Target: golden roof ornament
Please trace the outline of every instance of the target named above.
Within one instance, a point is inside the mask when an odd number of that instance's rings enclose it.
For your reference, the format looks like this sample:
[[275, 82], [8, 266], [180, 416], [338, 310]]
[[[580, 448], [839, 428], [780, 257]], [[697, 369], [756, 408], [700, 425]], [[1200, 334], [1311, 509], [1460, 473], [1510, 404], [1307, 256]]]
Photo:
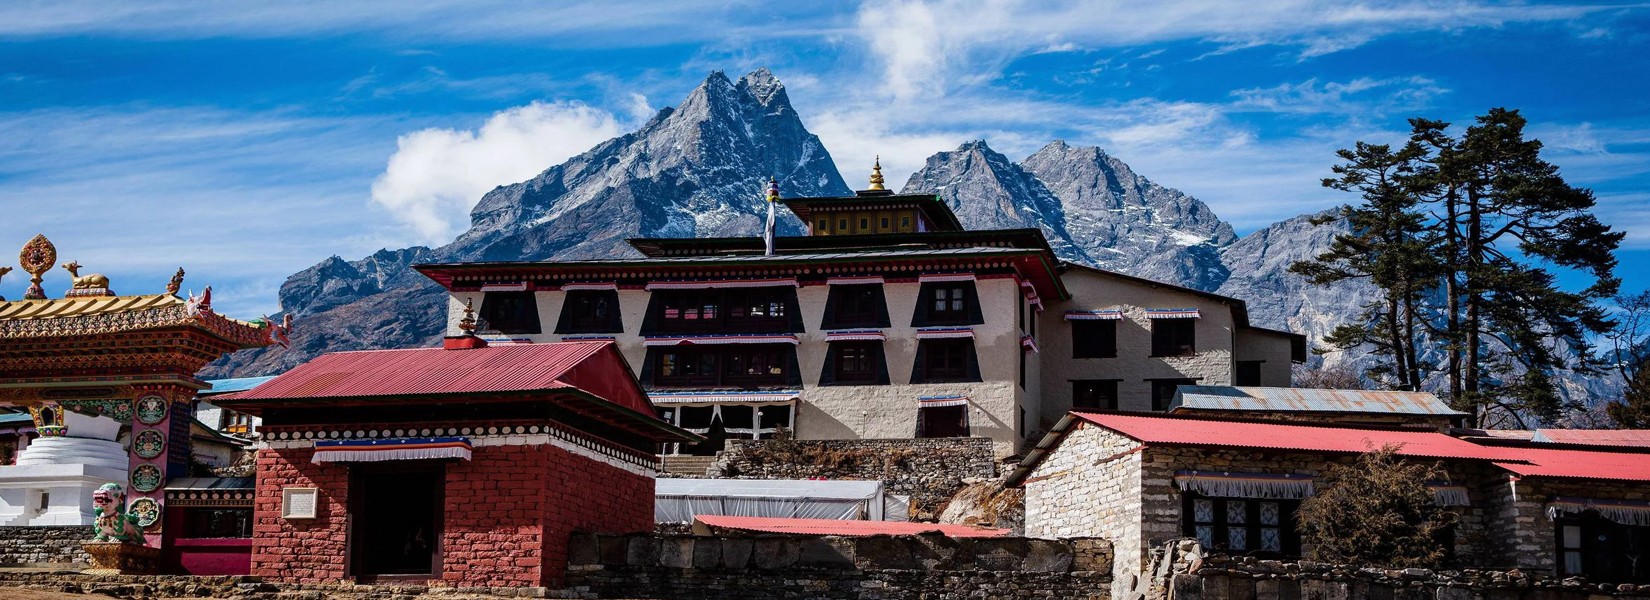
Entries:
[[117, 295], [109, 289], [109, 281], [107, 277], [101, 274], [94, 273], [82, 276], [78, 273], [82, 266], [76, 260], [62, 265], [63, 269], [70, 272], [72, 279], [72, 287], [65, 295], [65, 297], [81, 297], [112, 296]]
[[[3, 278], [6, 274], [10, 273], [14, 268], [8, 266], [6, 267], [0, 267], [0, 280], [3, 280]], [[2, 296], [0, 296], [0, 302], [4, 302], [5, 298]]]
[[870, 177], [870, 187], [867, 189], [878, 191], [885, 190], [884, 183], [884, 179], [881, 173], [880, 160], [880, 155], [877, 155], [874, 164], [872, 173]]
[[166, 287], [166, 293], [175, 296], [180, 290], [185, 274], [184, 268], [180, 267], [172, 277]]
[[463, 318], [458, 323], [458, 327], [462, 333], [461, 335], [469, 336], [474, 334], [476, 327], [476, 320], [474, 317], [473, 303], [473, 299], [466, 299]]
[[24, 299], [34, 300], [43, 299], [47, 297], [41, 284], [43, 275], [55, 265], [57, 258], [57, 253], [54, 245], [42, 234], [38, 234], [24, 245], [19, 256], [20, 266], [31, 275], [31, 284], [25, 293]]

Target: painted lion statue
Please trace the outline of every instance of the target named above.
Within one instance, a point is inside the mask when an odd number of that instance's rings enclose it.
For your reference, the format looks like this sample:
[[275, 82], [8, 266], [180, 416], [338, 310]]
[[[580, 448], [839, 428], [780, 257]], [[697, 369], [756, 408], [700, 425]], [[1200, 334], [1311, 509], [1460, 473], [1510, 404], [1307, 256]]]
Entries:
[[138, 518], [126, 511], [124, 486], [116, 483], [105, 483], [93, 493], [94, 516], [94, 542], [111, 542], [142, 543], [142, 532], [138, 525]]

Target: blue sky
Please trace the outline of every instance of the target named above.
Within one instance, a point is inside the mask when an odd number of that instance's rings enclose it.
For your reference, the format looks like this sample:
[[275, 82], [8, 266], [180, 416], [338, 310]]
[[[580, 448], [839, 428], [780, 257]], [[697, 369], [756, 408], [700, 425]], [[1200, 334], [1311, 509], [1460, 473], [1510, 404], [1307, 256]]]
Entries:
[[[880, 154], [891, 182], [900, 182], [929, 155], [978, 137], [1017, 160], [1056, 138], [1104, 148], [1150, 179], [1198, 196], [1242, 232], [1351, 199], [1320, 187], [1337, 147], [1400, 139], [1413, 115], [1465, 123], [1494, 105], [1522, 109], [1569, 181], [1597, 191], [1600, 217], [1629, 235], [1620, 256], [1628, 290], [1650, 285], [1650, 6], [1627, 4], [1208, 2], [1171, 3], [974, 1], [841, 3], [663, 2], [654, 4], [441, 2], [123, 3], [24, 0], [0, 6], [0, 252], [45, 232], [63, 257], [110, 276], [119, 293], [159, 292], [176, 266], [188, 269], [187, 289], [212, 284], [220, 309], [244, 318], [277, 311], [275, 292], [285, 276], [334, 254], [353, 260], [382, 247], [444, 243], [465, 226], [468, 207], [488, 188], [524, 179], [675, 104], [712, 69], [737, 74], [766, 65], [785, 83], [807, 126], [822, 137], [850, 184], [859, 185], [874, 154]], [[0, 295], [20, 297], [25, 279], [15, 272], [0, 282]], [[60, 270], [46, 282], [55, 295], [68, 281]]]

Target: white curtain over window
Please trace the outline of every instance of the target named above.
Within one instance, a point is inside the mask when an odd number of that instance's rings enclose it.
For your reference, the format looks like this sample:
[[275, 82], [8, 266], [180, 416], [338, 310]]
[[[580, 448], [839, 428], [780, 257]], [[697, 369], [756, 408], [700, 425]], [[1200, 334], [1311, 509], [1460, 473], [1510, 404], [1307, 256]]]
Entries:
[[1175, 474], [1175, 482], [1179, 489], [1215, 497], [1277, 499], [1301, 499], [1310, 496], [1313, 491], [1313, 478], [1307, 475], [1202, 471], [1182, 470]]

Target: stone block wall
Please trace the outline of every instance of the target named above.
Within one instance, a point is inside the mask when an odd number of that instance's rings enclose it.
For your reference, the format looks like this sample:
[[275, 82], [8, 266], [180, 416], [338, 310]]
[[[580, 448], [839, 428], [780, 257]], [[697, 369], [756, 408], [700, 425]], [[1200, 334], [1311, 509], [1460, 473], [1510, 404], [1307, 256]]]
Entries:
[[853, 440], [732, 440], [709, 471], [719, 477], [749, 479], [804, 479], [818, 477], [837, 479], [884, 481], [888, 494], [910, 496], [913, 520], [934, 518], [946, 502], [971, 479], [992, 479], [998, 474], [991, 439], [964, 438]]
[[[1214, 556], [1206, 558], [1194, 572], [1173, 575], [1168, 597], [1177, 600], [1603, 600], [1607, 599], [1650, 600], [1650, 586], [1590, 584], [1578, 579], [1543, 578], [1514, 571], [1435, 571], [1423, 569], [1388, 569], [1358, 568], [1307, 562], [1258, 561]], [[1160, 590], [1149, 600], [1167, 600]]]
[[92, 526], [73, 525], [69, 526], [26, 526], [0, 527], [0, 566], [7, 567], [70, 563], [89, 564], [90, 558], [81, 547], [82, 543], [92, 538]]
[[1147, 502], [1141, 495], [1141, 445], [1134, 440], [1099, 427], [1080, 425], [1062, 443], [1059, 450], [1043, 461], [1025, 482], [1026, 535], [1041, 538], [1064, 538], [1082, 536], [1104, 538], [1112, 544], [1118, 558], [1112, 572], [1119, 584], [1133, 584], [1126, 580], [1139, 572], [1142, 514]]
[[790, 536], [709, 537], [636, 535], [626, 536], [577, 535], [570, 542], [567, 592], [598, 598], [699, 598], [754, 599], [795, 598], [840, 599], [959, 598], [1109, 598], [1111, 545], [1098, 539], [1040, 540], [1021, 538], [949, 538], [942, 536], [887, 537], [883, 536], [853, 538]]
[[1510, 557], [1500, 565], [1548, 574], [1556, 573], [1557, 568], [1557, 534], [1554, 521], [1546, 512], [1546, 503], [1554, 497], [1573, 497], [1605, 500], [1650, 501], [1650, 487], [1630, 483], [1595, 480], [1570, 481], [1546, 478], [1526, 478], [1514, 480], [1503, 476], [1494, 478], [1483, 488], [1489, 491], [1489, 504], [1495, 515], [1491, 520], [1498, 525], [1490, 531], [1490, 540], [1499, 556]]

